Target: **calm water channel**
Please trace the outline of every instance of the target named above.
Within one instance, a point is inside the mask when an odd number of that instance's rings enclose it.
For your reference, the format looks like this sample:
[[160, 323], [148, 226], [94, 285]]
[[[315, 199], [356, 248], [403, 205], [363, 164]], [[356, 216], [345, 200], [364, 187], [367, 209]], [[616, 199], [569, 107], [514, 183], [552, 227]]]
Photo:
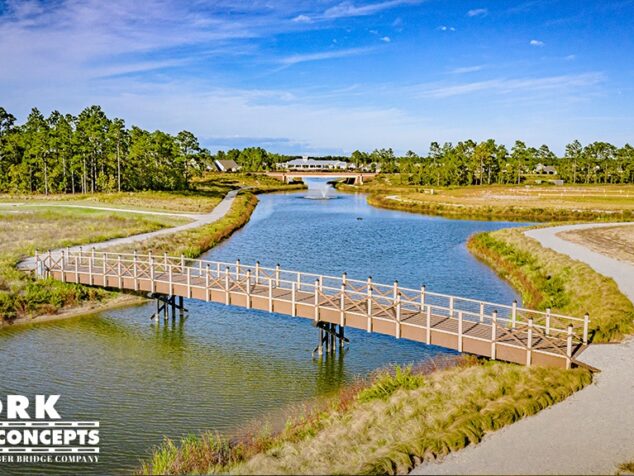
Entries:
[[[445, 350], [352, 330], [347, 333], [352, 342], [346, 355], [323, 361], [310, 359], [318, 337], [310, 321], [209, 303], [188, 301], [189, 317], [183, 322], [160, 326], [150, 322], [153, 304], [38, 325], [0, 330], [0, 394], [62, 394], [57, 409], [65, 420], [100, 420], [101, 453], [98, 465], [48, 466], [35, 468], [44, 471], [130, 473], [164, 436], [176, 437], [209, 429], [229, 433], [253, 419], [300, 401], [331, 392], [356, 377], [386, 364], [420, 361]], [[260, 203], [247, 226], [220, 246], [207, 253], [205, 258], [249, 263], [259, 259], [261, 264], [329, 274], [348, 272], [349, 277], [364, 279], [371, 274], [375, 281], [391, 282], [395, 277], [403, 286], [427, 285], [429, 290], [509, 303], [515, 298], [514, 292], [468, 253], [464, 242], [473, 232], [520, 225], [516, 223], [451, 220], [370, 208], [363, 197], [330, 192], [332, 200], [308, 200], [305, 195], [318, 196], [325, 182], [311, 181], [309, 192], [260, 196]], [[27, 472], [26, 465], [0, 465], [0, 473]]]

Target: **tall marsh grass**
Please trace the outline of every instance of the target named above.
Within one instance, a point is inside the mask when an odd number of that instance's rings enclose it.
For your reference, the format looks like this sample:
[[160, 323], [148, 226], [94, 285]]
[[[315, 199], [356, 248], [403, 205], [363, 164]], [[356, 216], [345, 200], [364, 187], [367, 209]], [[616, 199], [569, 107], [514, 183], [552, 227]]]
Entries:
[[204, 435], [197, 439], [185, 438], [178, 447], [171, 441], [166, 442], [140, 470], [144, 474], [404, 474], [421, 461], [434, 459], [478, 441], [488, 432], [493, 431], [562, 400], [591, 381], [591, 374], [585, 369], [568, 370], [545, 368], [530, 368], [496, 362], [479, 361], [472, 358], [458, 358], [450, 367], [439, 365], [434, 369], [398, 368], [379, 372], [365, 385], [356, 384], [343, 400], [336, 400], [327, 407], [317, 409], [300, 418], [291, 419], [284, 430], [277, 434], [261, 437], [256, 443], [222, 438], [217, 435]]

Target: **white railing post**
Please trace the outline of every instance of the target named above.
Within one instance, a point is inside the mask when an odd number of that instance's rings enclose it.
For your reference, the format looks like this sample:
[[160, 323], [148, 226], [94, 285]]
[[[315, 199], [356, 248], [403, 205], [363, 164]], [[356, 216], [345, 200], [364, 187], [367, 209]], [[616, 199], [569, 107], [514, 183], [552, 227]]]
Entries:
[[480, 302], [479, 307], [479, 320], [480, 322], [484, 322], [484, 303], [482, 302]]
[[423, 285], [421, 286], [420, 295], [420, 312], [422, 313], [424, 312], [426, 296], [425, 297], [426, 287], [427, 286]]
[[136, 248], [133, 252], [133, 269], [134, 283], [134, 287], [135, 291], [139, 291], [138, 274], [137, 257], [137, 253]]
[[300, 291], [301, 291], [301, 272], [297, 272], [296, 280], [297, 282], [297, 290]]
[[236, 270], [235, 275], [236, 277], [236, 281], [239, 281], [240, 273], [240, 259], [237, 259], [236, 262]]
[[401, 293], [399, 292], [396, 297], [395, 308], [396, 325], [396, 329], [395, 333], [397, 339], [400, 339], [401, 335]]
[[107, 256], [105, 252], [101, 252], [102, 260], [102, 275], [104, 276], [103, 281], [104, 286], [108, 287], [107, 280], [107, 266], [106, 259], [107, 261]]
[[572, 344], [573, 332], [573, 328], [572, 324], [569, 324], [567, 328], [566, 351], [567, 360], [566, 363], [566, 368], [570, 370], [572, 363]]
[[314, 320], [315, 322], [319, 322], [319, 289], [320, 281], [318, 277], [315, 281], [314, 288]]
[[36, 249], [34, 254], [35, 264], [35, 273], [36, 277], [40, 277], [40, 271], [39, 254], [37, 249]]
[[219, 281], [221, 278], [221, 266], [220, 262], [216, 262], [216, 274]]
[[185, 257], [182, 253], [180, 256], [180, 273], [182, 274], [184, 273], [185, 263]]
[[545, 335], [550, 335], [551, 321], [551, 308], [547, 308], [546, 311]]
[[247, 268], [246, 275], [246, 308], [249, 309], [251, 308], [251, 270]]
[[163, 255], [164, 272], [167, 272], [168, 262], [168, 257], [167, 252], [164, 252]]
[[187, 267], [186, 269], [187, 289], [187, 297], [190, 298], [192, 297], [191, 284], [191, 267]]
[[318, 279], [319, 279], [319, 292], [321, 293], [323, 290], [323, 276], [320, 275]]
[[514, 300], [512, 304], [512, 308], [511, 325], [512, 329], [515, 329], [516, 327], [517, 313], [517, 300]]
[[279, 263], [277, 263], [275, 269], [275, 286], [276, 288], [279, 287], [280, 283], [280, 267]]
[[121, 290], [122, 286], [122, 272], [121, 255], [117, 255], [117, 268], [118, 282], [118, 286]]
[[449, 317], [452, 318], [454, 317], [455, 300], [454, 296], [450, 296], [449, 301]]
[[173, 288], [174, 284], [173, 283], [173, 266], [172, 264], [168, 264], [168, 279], [169, 295], [172, 296], [174, 295]]
[[589, 313], [586, 312], [584, 315], [583, 334], [583, 344], [586, 345], [588, 344], [589, 321]]
[[257, 285], [259, 284], [260, 268], [260, 262], [258, 261], [256, 261], [255, 268], [255, 284]]
[[[150, 289], [153, 294], [156, 290], [156, 285], [155, 278], [156, 272], [155, 267], [154, 258], [150, 250], [148, 253], [148, 261], [150, 280]], [[168, 270], [164, 270], [165, 273]], [[158, 318], [158, 312], [157, 314], [157, 320]]]
[[347, 272], [343, 272], [342, 275], [342, 283], [343, 285], [347, 285]]
[[426, 320], [426, 342], [429, 346], [431, 343], [431, 320], [432, 310], [431, 305], [427, 305]]
[[367, 326], [367, 331], [368, 333], [372, 332], [372, 278], [368, 276], [367, 295], [367, 319], [368, 317]]
[[203, 273], [203, 262], [200, 258], [198, 261], [198, 275], [202, 277]]
[[211, 298], [210, 293], [211, 295], [210, 284], [210, 264], [206, 262], [205, 284], [206, 293], [206, 301], [210, 301]]
[[82, 246], [79, 246], [78, 257], [79, 255], [79, 264], [82, 265], [83, 257], [83, 250]]
[[229, 276], [230, 270], [229, 266], [226, 266], [225, 275], [225, 304], [228, 305], [230, 304], [230, 287]]
[[396, 279], [393, 284], [393, 301], [395, 301], [397, 297], [399, 291], [398, 290], [398, 282]]
[[91, 254], [89, 260], [89, 281], [90, 285], [94, 285], [93, 276], [93, 270], [95, 262], [95, 249], [93, 246], [91, 249]]
[[[61, 249], [61, 259], [60, 263], [61, 271], [61, 281], [64, 282], [66, 281], [65, 272], [65, 251]], [[43, 270], [41, 270], [41, 276], [45, 275], [44, 274]]]
[[269, 312], [273, 312], [274, 307], [273, 306], [273, 280], [269, 276], [268, 281], [268, 294], [269, 308]]
[[292, 281], [291, 286], [291, 315], [292, 317], [296, 317], [296, 283]]
[[340, 306], [340, 326], [344, 327], [345, 323], [345, 298], [346, 288], [345, 273], [343, 274], [344, 278], [342, 281], [341, 287]]
[[530, 367], [532, 362], [532, 353], [533, 331], [533, 318], [528, 318], [527, 346], [526, 365]]
[[497, 314], [498, 314], [497, 310], [494, 310], [492, 314], [492, 319], [491, 326], [492, 330], [491, 347], [491, 358], [492, 360], [496, 360], [496, 348], [497, 332], [496, 328], [497, 322]]
[[[79, 262], [77, 258], [78, 257], [75, 257], [74, 264], [75, 278], [75, 282], [78, 283], [79, 283]], [[50, 254], [50, 250], [49, 253], [49, 264], [51, 261]]]
[[463, 350], [463, 313], [462, 311], [458, 311], [458, 352], [462, 352]]

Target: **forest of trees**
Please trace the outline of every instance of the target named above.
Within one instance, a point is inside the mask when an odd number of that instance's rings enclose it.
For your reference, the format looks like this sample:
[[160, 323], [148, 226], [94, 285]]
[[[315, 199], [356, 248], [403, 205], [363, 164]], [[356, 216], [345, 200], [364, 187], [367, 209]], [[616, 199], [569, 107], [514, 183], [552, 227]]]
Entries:
[[620, 148], [605, 142], [595, 142], [584, 146], [576, 140], [566, 146], [564, 157], [557, 157], [546, 144], [538, 148], [528, 147], [523, 141], [516, 141], [510, 151], [504, 146], [491, 139], [479, 143], [469, 140], [455, 144], [446, 143], [442, 146], [433, 141], [427, 156], [419, 156], [411, 150], [402, 157], [396, 157], [391, 149], [379, 149], [369, 153], [357, 151], [353, 152], [350, 159], [356, 166], [375, 164], [384, 173], [400, 173], [402, 183], [419, 185], [435, 185], [439, 186], [454, 185], [512, 184], [520, 184], [533, 173], [537, 164], [550, 165], [556, 167], [557, 177], [567, 183], [591, 184], [604, 183], [617, 184], [634, 183], [634, 148], [628, 144]]
[[[14, 116], [0, 106], [0, 192], [19, 193], [82, 193], [147, 190], [178, 190], [188, 188], [191, 178], [213, 167], [213, 160], [234, 159], [245, 172], [270, 170], [293, 157], [269, 152], [260, 147], [219, 151], [214, 155], [200, 145], [195, 135], [184, 130], [174, 136], [161, 131], [150, 132], [135, 126], [127, 129], [122, 119], [109, 119], [99, 106], [90, 106], [75, 116], [54, 111], [47, 117], [34, 107], [23, 125], [18, 125]], [[563, 157], [558, 157], [545, 144], [537, 149], [517, 140], [510, 150], [491, 139], [480, 143], [470, 140], [441, 145], [433, 141], [427, 156], [420, 156], [411, 151], [398, 158], [391, 149], [377, 149], [370, 153], [355, 151], [349, 157], [335, 157], [371, 169], [378, 169], [386, 173], [399, 173], [402, 183], [439, 186], [452, 185], [520, 184], [534, 171], [537, 164], [555, 165], [558, 177], [568, 183], [634, 183], [634, 148], [628, 144], [620, 148], [605, 142], [596, 142], [583, 146], [578, 140], [568, 144]]]
[[209, 152], [200, 146], [198, 140], [191, 132], [183, 131], [174, 136], [160, 131], [150, 132], [134, 126], [128, 130], [122, 118], [109, 119], [99, 106], [92, 106], [83, 110], [78, 116], [64, 115], [55, 110], [46, 118], [34, 107], [23, 125], [16, 125], [16, 118], [0, 106], [0, 192], [27, 193], [82, 193], [145, 190], [177, 190], [187, 188], [191, 177], [200, 173], [211, 160]]

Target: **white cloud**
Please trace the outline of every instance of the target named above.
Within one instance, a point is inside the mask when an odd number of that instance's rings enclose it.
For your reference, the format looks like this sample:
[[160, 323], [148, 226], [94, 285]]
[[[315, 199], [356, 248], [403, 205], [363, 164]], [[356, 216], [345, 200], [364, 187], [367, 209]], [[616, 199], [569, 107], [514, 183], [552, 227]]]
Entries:
[[453, 32], [457, 30], [455, 28], [450, 26], [443, 25], [437, 28], [441, 31], [449, 31]]
[[564, 59], [568, 61], [572, 61], [576, 59], [576, 55], [574, 54], [569, 54], [571, 55], [567, 55]]
[[480, 71], [485, 67], [482, 65], [474, 65], [476, 66], [459, 67], [452, 70], [450, 72], [454, 74], [465, 74]]
[[313, 22], [312, 18], [306, 15], [302, 14], [300, 14], [292, 19], [293, 22], [300, 23], [311, 23]]
[[300, 63], [325, 60], [353, 56], [366, 53], [372, 50], [371, 48], [350, 48], [348, 49], [336, 50], [294, 55], [284, 57], [279, 60], [279, 63], [288, 66]]
[[381, 41], [388, 43], [391, 42], [391, 38], [389, 36], [385, 36], [381, 38]]
[[374, 14], [384, 10], [390, 9], [401, 5], [422, 3], [420, 2], [424, 0], [390, 0], [381, 2], [357, 6], [351, 1], [344, 1], [335, 6], [329, 8], [324, 12], [323, 16], [330, 19], [339, 18], [359, 16], [365, 16]]
[[488, 14], [488, 10], [485, 8], [478, 8], [476, 9], [472, 9], [467, 12], [467, 16], [472, 17], [484, 16]]
[[528, 43], [532, 46], [541, 47], [545, 46], [545, 44], [544, 42], [540, 40], [533, 39]]
[[603, 75], [599, 73], [586, 73], [577, 75], [564, 75], [538, 78], [516, 79], [499, 78], [490, 80], [446, 85], [438, 84], [426, 84], [419, 86], [417, 94], [419, 97], [440, 99], [476, 93], [487, 93], [506, 94], [514, 92], [520, 92], [531, 93], [547, 91], [561, 91], [570, 92], [571, 90], [596, 85], [603, 81]]

